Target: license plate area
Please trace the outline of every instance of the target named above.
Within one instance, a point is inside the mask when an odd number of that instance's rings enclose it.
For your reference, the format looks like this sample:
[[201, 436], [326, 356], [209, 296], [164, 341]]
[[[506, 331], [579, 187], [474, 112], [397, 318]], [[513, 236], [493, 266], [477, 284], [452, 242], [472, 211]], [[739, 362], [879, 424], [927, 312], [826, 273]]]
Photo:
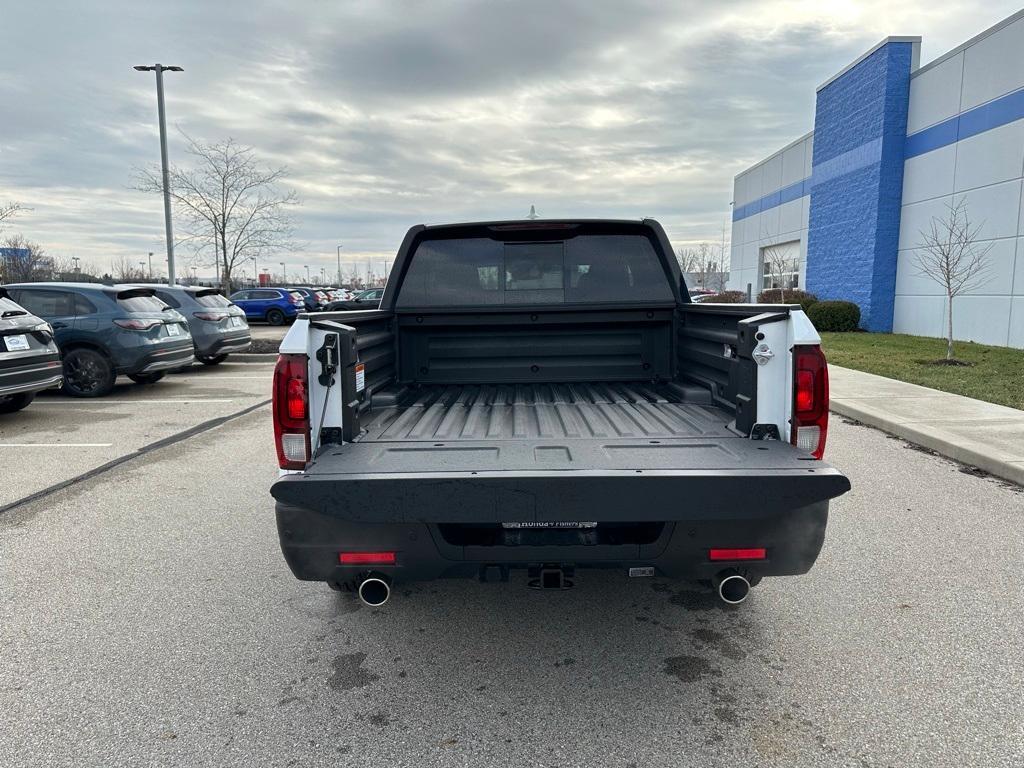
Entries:
[[11, 335], [3, 337], [7, 351], [24, 351], [29, 349], [30, 347], [27, 335], [23, 334], [19, 334], [17, 335]]
[[166, 325], [168, 336], [181, 336], [181, 327], [177, 324], [168, 324]]
[[444, 541], [450, 545], [466, 547], [522, 547], [557, 546], [635, 546], [654, 543], [663, 532], [665, 523], [661, 522], [639, 523], [555, 523], [550, 524], [540, 523], [460, 524], [438, 524], [437, 528]]

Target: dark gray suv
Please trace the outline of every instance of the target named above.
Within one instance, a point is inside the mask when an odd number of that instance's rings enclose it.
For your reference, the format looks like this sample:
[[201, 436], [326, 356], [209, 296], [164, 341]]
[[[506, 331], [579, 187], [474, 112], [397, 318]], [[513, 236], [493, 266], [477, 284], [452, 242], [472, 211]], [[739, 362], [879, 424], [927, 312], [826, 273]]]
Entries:
[[152, 288], [157, 298], [184, 315], [191, 331], [196, 359], [207, 365], [215, 365], [223, 362], [231, 352], [243, 352], [251, 346], [251, 335], [244, 311], [219, 293], [216, 288], [155, 285], [141, 286]]
[[50, 322], [63, 362], [63, 392], [76, 397], [96, 397], [108, 394], [113, 389], [117, 375], [123, 375], [140, 384], [151, 384], [160, 380], [167, 371], [190, 365], [194, 359], [191, 335], [184, 317], [155, 297], [153, 289], [133, 286], [50, 282], [15, 284], [4, 286], [10, 297], [30, 313]]

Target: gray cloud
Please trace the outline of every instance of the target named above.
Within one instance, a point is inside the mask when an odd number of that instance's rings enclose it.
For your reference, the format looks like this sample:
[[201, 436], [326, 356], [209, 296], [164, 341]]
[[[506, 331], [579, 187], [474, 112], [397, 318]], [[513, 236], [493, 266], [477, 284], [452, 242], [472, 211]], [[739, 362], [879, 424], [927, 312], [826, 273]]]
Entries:
[[[924, 34], [926, 61], [1016, 10], [1012, 3], [971, 0], [939, 10], [920, 1], [893, 8], [882, 0], [825, 10], [782, 2], [623, 2], [472, 2], [465, 0], [321, 3], [209, 3], [192, 0], [160, 5], [112, 0], [101, 6], [20, 4], [5, 9], [0, 54], [0, 199], [16, 199], [34, 208], [15, 227], [57, 253], [82, 255], [102, 268], [113, 258], [163, 251], [160, 201], [130, 190], [132, 168], [157, 160], [153, 76], [133, 72], [131, 65], [159, 60], [184, 66], [186, 72], [167, 76], [169, 116], [174, 125], [202, 139], [234, 138], [254, 146], [266, 163], [286, 165], [304, 204], [298, 213], [298, 237], [309, 244], [305, 254], [284, 254], [275, 260], [331, 267], [337, 242], [352, 259], [392, 255], [407, 227], [415, 223], [522, 216], [533, 203], [544, 216], [658, 216], [677, 243], [718, 238], [729, 211], [731, 176], [812, 127], [815, 86], [886, 34]], [[183, 160], [181, 136], [172, 133], [171, 156]]]

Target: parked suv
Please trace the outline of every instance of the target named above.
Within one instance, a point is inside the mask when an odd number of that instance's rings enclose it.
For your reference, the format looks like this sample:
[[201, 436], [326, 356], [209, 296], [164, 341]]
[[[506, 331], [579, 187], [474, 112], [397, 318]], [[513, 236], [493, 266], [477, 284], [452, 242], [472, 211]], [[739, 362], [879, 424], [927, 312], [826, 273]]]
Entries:
[[156, 297], [185, 316], [191, 332], [196, 359], [207, 365], [217, 365], [225, 360], [229, 353], [246, 351], [251, 345], [251, 335], [244, 311], [223, 296], [214, 288], [153, 285]]
[[307, 287], [290, 287], [288, 290], [299, 294], [302, 298], [306, 311], [312, 312], [318, 310], [327, 303], [326, 298], [322, 296], [314, 289]]
[[230, 300], [243, 310], [248, 319], [264, 320], [272, 325], [281, 325], [290, 319], [294, 319], [300, 311], [304, 311], [306, 307], [302, 294], [291, 289], [279, 288], [257, 288], [238, 291], [230, 296]]
[[384, 288], [376, 288], [360, 291], [353, 299], [338, 301], [332, 301], [324, 308], [328, 311], [347, 311], [373, 309], [377, 309], [384, 293]]
[[96, 397], [108, 394], [113, 388], [117, 375], [126, 375], [136, 383], [147, 384], [161, 380], [167, 371], [189, 365], [194, 359], [191, 335], [185, 317], [155, 297], [154, 289], [133, 286], [80, 283], [28, 283], [5, 286], [11, 298], [31, 313], [48, 321], [54, 330], [54, 336], [63, 358], [63, 391], [71, 396]]
[[30, 404], [38, 391], [60, 386], [62, 376], [59, 350], [53, 338], [53, 330], [47, 322], [31, 314], [8, 297], [5, 289], [0, 286], [0, 414], [18, 411]]

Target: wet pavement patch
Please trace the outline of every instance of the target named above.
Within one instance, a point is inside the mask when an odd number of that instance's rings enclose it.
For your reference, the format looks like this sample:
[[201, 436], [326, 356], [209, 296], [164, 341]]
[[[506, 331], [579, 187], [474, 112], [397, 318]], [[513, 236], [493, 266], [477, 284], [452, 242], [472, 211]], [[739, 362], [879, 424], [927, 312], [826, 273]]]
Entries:
[[665, 673], [675, 677], [684, 682], [694, 682], [705, 676], [711, 676], [720, 677], [722, 674], [721, 670], [715, 667], [704, 657], [690, 655], [681, 655], [664, 659]]
[[363, 687], [379, 679], [377, 675], [362, 669], [362, 665], [366, 658], [366, 654], [361, 652], [349, 654], [342, 654], [335, 657], [332, 663], [334, 670], [333, 674], [328, 678], [328, 685], [336, 690], [350, 690]]

